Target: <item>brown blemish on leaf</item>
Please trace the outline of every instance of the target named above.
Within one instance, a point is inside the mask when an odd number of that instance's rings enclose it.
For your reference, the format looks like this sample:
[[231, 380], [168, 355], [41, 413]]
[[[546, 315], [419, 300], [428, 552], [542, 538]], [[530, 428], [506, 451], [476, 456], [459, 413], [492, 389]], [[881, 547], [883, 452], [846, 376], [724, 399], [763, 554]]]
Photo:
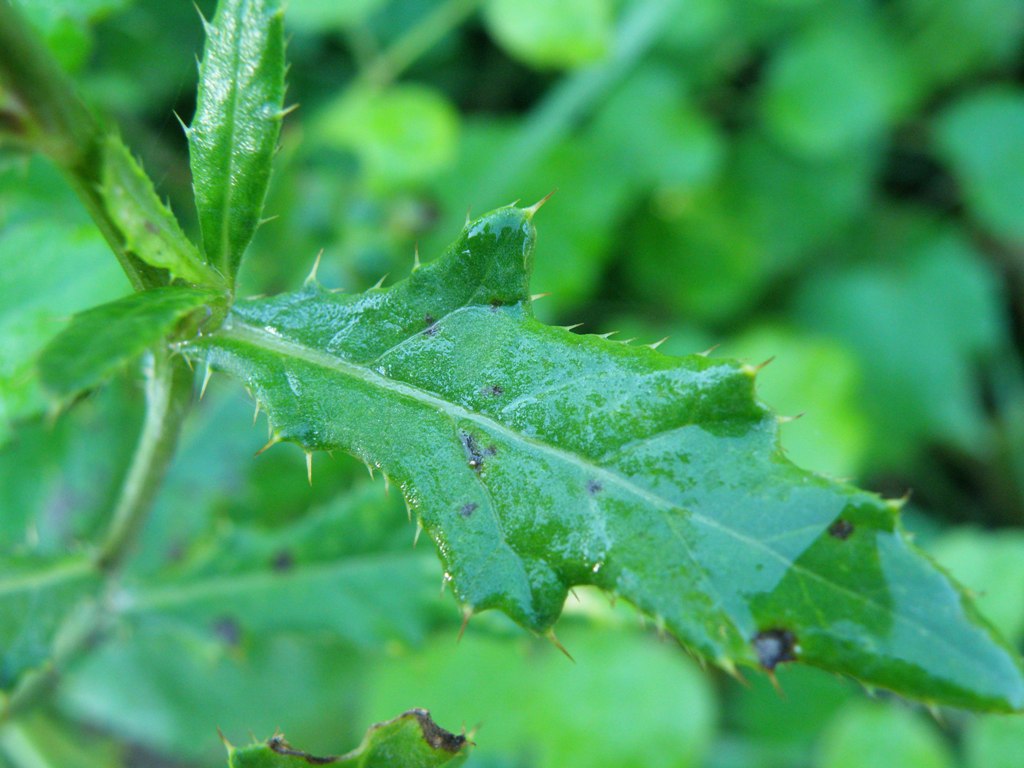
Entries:
[[782, 629], [770, 629], [759, 632], [753, 639], [752, 643], [757, 654], [759, 662], [764, 669], [770, 672], [780, 663], [793, 661], [797, 659], [796, 653], [797, 639], [792, 632]]
[[854, 525], [847, 520], [840, 518], [831, 525], [828, 530], [829, 535], [833, 537], [844, 541], [852, 535], [855, 529]]
[[503, 303], [500, 299], [494, 298], [490, 302], [490, 307], [492, 312], [498, 312], [503, 305]]
[[215, 635], [226, 645], [233, 647], [237, 647], [241, 641], [242, 630], [237, 621], [232, 616], [222, 616], [214, 621], [212, 628]]
[[323, 765], [336, 762], [340, 759], [335, 756], [318, 757], [302, 751], [294, 749], [285, 739], [283, 735], [276, 734], [266, 741], [269, 749], [277, 754], [301, 758], [311, 765]]
[[499, 385], [485, 386], [483, 390], [482, 390], [484, 394], [493, 397], [497, 397], [501, 396], [504, 392], [503, 388]]
[[586, 488], [590, 495], [595, 495], [603, 490], [603, 486], [597, 481], [592, 479], [588, 481]]
[[433, 316], [427, 313], [424, 317], [424, 323], [427, 327], [423, 332], [425, 335], [432, 336], [437, 333], [437, 322]]
[[461, 507], [460, 511], [460, 515], [465, 518], [469, 518], [478, 507], [478, 504], [475, 502], [468, 502]]
[[413, 709], [405, 713], [401, 717], [413, 717], [417, 720], [423, 734], [424, 739], [431, 748], [445, 751], [455, 754], [462, 750], [467, 740], [464, 735], [451, 733], [440, 727], [430, 717], [429, 711], [422, 709]]
[[295, 563], [293, 555], [287, 550], [280, 550], [274, 557], [271, 563], [271, 567], [275, 572], [282, 573], [288, 572], [293, 568]]
[[459, 436], [467, 456], [467, 460], [470, 467], [479, 472], [483, 465], [485, 455], [491, 455], [482, 451], [474, 435], [465, 431], [460, 431]]

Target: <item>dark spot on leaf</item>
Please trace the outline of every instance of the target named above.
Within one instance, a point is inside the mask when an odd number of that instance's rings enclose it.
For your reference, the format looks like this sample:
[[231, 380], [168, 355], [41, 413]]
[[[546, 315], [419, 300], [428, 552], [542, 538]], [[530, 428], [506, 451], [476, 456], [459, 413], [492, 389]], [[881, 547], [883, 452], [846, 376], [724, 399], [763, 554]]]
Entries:
[[405, 713], [402, 717], [411, 716], [416, 718], [423, 734], [424, 739], [430, 747], [453, 753], [458, 753], [466, 743], [465, 735], [451, 733], [434, 723], [427, 710], [419, 709], [414, 709]]
[[828, 530], [829, 535], [841, 540], [846, 540], [854, 531], [854, 525], [849, 521], [840, 518], [831, 525]]
[[215, 635], [228, 646], [237, 647], [241, 640], [241, 629], [238, 623], [233, 617], [227, 616], [222, 616], [213, 622], [212, 629]]
[[483, 392], [486, 395], [493, 397], [497, 397], [501, 396], [504, 392], [503, 388], [498, 385], [491, 385], [493, 386], [484, 387]]
[[424, 323], [427, 327], [424, 331], [424, 335], [432, 336], [437, 333], [437, 327], [435, 318], [429, 314], [424, 315]]
[[597, 481], [592, 479], [587, 482], [587, 490], [591, 495], [595, 495], [603, 490], [603, 486]]
[[758, 657], [759, 662], [764, 669], [771, 671], [780, 663], [796, 660], [796, 652], [797, 638], [791, 631], [780, 629], [771, 629], [760, 632], [754, 637], [752, 642]]
[[337, 762], [339, 758], [334, 756], [322, 757], [318, 757], [299, 750], [294, 749], [285, 739], [283, 735], [277, 734], [267, 740], [267, 745], [270, 750], [277, 754], [293, 757], [297, 757], [302, 759], [309, 764], [316, 765], [323, 765]]
[[492, 312], [497, 312], [503, 306], [503, 302], [500, 299], [494, 298], [490, 302], [490, 307]]
[[271, 564], [273, 571], [281, 573], [288, 572], [293, 568], [295, 563], [293, 555], [287, 550], [280, 550], [274, 557]]
[[152, 234], [155, 234], [159, 233], [159, 228], [152, 222], [147, 219], [144, 223], [145, 229]]
[[460, 515], [465, 518], [469, 518], [478, 507], [478, 504], [474, 502], [469, 502], [462, 506], [460, 510]]
[[485, 454], [489, 456], [493, 456], [497, 454], [497, 449], [496, 445], [493, 444], [489, 445], [488, 444]]
[[482, 468], [485, 454], [481, 449], [474, 435], [465, 431], [460, 431], [459, 435], [467, 456], [467, 460], [470, 467], [478, 471]]

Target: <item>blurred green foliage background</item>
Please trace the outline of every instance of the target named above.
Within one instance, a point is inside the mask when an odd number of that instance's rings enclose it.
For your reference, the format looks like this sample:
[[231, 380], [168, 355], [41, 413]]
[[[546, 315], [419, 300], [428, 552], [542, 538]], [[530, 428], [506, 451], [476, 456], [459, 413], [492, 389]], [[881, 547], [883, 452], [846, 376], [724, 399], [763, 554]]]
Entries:
[[[243, 295], [297, 287], [322, 247], [321, 281], [353, 291], [408, 274], [417, 242], [424, 259], [435, 257], [473, 212], [558, 191], [540, 214], [535, 291], [552, 293], [537, 308], [545, 320], [650, 342], [668, 335], [663, 351], [775, 360], [761, 375], [761, 397], [782, 413], [804, 416], [782, 428], [784, 447], [803, 466], [897, 496], [913, 492], [905, 520], [922, 545], [979, 595], [981, 610], [1019, 647], [1024, 635], [1024, 3], [1008, 0], [289, 0], [290, 101], [300, 107], [287, 121], [266, 211], [243, 274]], [[414, 550], [402, 503], [347, 457], [318, 457], [311, 491], [300, 452], [284, 447], [252, 459], [263, 438], [237, 385], [215, 379], [196, 414], [121, 592], [110, 638], [78, 664], [43, 711], [0, 732], [0, 766], [197, 766], [223, 765], [216, 725], [237, 743], [280, 727], [294, 743], [321, 754], [352, 748], [366, 725], [413, 706], [428, 707], [446, 728], [478, 727], [472, 766], [502, 768], [600, 766], [1011, 768], [1024, 756], [1024, 720], [945, 712], [937, 722], [919, 709], [807, 668], [780, 669], [781, 697], [763, 675], [742, 684], [698, 666], [626, 608], [581, 590], [558, 630], [576, 665], [496, 615], [479, 615], [456, 645], [460, 617], [427, 541]], [[142, 400], [136, 374], [92, 395], [51, 426], [33, 371], [35, 355], [71, 312], [126, 294], [128, 284], [70, 191], [46, 162], [8, 151], [0, 165], [0, 552], [60, 553], [80, 547], [102, 528], [135, 439]], [[184, 0], [20, 0], [20, 4], [100, 115], [118, 125], [180, 217], [195, 232], [185, 139], [173, 114], [191, 118], [202, 29], [193, 4]]]

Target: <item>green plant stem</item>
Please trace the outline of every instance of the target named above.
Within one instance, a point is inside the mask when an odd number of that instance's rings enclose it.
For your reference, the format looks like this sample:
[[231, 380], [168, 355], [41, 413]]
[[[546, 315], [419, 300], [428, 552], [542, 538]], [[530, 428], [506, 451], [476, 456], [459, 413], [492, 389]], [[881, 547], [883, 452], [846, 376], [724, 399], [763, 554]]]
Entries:
[[100, 194], [104, 131], [74, 89], [64, 73], [34, 32], [8, 0], [0, 0], [0, 84], [20, 106], [27, 118], [22, 125], [24, 133], [18, 139], [48, 156], [62, 171], [103, 234], [135, 289], [143, 290], [167, 283], [165, 274], [145, 264], [127, 249], [123, 236], [107, 212]]
[[475, 11], [480, 4], [480, 0], [448, 0], [439, 5], [377, 57], [361, 78], [373, 85], [380, 86], [388, 84], [447, 34], [458, 26]]
[[166, 349], [160, 348], [152, 353], [152, 364], [147, 376], [147, 409], [143, 427], [131, 466], [125, 478], [109, 529], [98, 555], [97, 564], [104, 571], [112, 573], [119, 569], [135, 540], [150, 508], [173, 456], [184, 418], [192, 399], [192, 372], [180, 358], [172, 358]]

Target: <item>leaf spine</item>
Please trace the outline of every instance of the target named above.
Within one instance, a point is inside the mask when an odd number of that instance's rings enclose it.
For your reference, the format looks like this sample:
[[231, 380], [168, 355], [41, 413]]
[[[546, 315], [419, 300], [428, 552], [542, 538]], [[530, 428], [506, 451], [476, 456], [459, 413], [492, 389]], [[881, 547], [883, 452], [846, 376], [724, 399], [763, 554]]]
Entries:
[[318, 272], [324, 251], [322, 247], [317, 254], [311, 269], [304, 282], [304, 286], [308, 286], [317, 282]]
[[205, 370], [204, 377], [201, 386], [199, 396], [200, 401], [204, 398], [209, 382], [212, 377], [213, 371], [211, 366], [207, 363]]
[[548, 192], [549, 193], [532, 205], [524, 208], [523, 210], [528, 220], [533, 218], [533, 217], [547, 202], [557, 191], [557, 187]]
[[312, 487], [312, 461], [313, 455], [311, 451], [305, 451], [305, 456], [308, 482], [310, 487]]
[[666, 336], [654, 342], [647, 345], [646, 346], [652, 350], [656, 350], [670, 338]]
[[575, 663], [575, 659], [571, 654], [559, 640], [556, 635], [553, 628], [549, 628], [545, 634], [544, 632], [544, 637], [547, 639], [572, 662]]

